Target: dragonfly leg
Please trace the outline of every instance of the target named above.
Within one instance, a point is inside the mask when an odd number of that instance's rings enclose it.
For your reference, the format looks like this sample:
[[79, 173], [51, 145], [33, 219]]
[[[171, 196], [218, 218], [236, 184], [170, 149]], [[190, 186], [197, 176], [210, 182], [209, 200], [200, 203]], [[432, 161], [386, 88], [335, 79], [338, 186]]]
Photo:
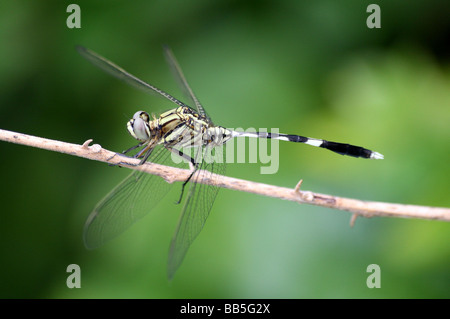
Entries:
[[[109, 161], [117, 155], [123, 155], [118, 153], [117, 153], [113, 153], [115, 154], [113, 155], [106, 160]], [[114, 163], [116, 164], [112, 163], [109, 163], [108, 166], [119, 166], [120, 168], [119, 164], [120, 166], [120, 163]]]
[[137, 148], [142, 146], [145, 142], [142, 142], [122, 152], [122, 154], [125, 154]]
[[182, 188], [179, 200], [175, 203], [178, 204], [180, 204], [181, 201], [183, 196], [185, 187], [190, 180], [191, 180], [192, 176], [196, 173], [198, 169], [196, 168], [195, 168], [190, 175], [187, 180], [183, 182], [182, 187]]
[[[134, 158], [129, 156], [128, 156], [122, 153], [114, 153], [114, 155], [113, 155], [106, 160], [108, 161], [112, 159], [116, 156], [120, 156], [128, 158]], [[125, 164], [129, 165], [129, 163], [124, 162], [120, 162], [118, 163], [109, 163], [108, 166], [117, 166], [122, 167], [119, 165], [123, 164]]]
[[198, 170], [198, 165], [192, 157], [186, 154], [185, 154], [180, 150], [167, 146], [166, 147], [167, 149], [173, 153], [187, 160], [189, 163], [192, 171], [188, 178], [183, 182], [180, 197], [176, 204], [180, 204], [181, 201], [183, 197], [185, 187], [192, 177]]
[[[145, 150], [148, 150], [146, 149], [142, 150], [135, 155], [136, 156], [130, 156], [124, 155], [137, 148], [142, 146], [145, 142], [142, 142], [126, 150], [121, 153], [115, 153], [114, 155], [107, 159], [108, 161], [113, 158], [117, 155], [122, 156], [128, 158], [136, 158], [140, 157]], [[119, 168], [121, 164], [125, 164], [129, 165], [131, 164], [123, 162], [118, 162], [120, 163], [112, 164], [107, 164], [110, 166], [119, 166]], [[150, 154], [146, 155], [145, 160], [146, 160], [151, 153], [150, 151]], [[141, 163], [140, 163], [136, 165], [130, 165], [132, 166], [137, 166], [143, 164]]]
[[121, 162], [114, 164], [108, 164], [111, 166], [116, 166], [125, 165], [123, 164], [130, 166], [139, 166], [145, 163], [151, 154], [153, 150], [153, 147], [147, 147], [140, 151], [135, 155], [131, 157], [126, 155], [124, 154], [136, 148], [140, 145], [138, 145], [122, 153], [117, 153], [113, 155], [110, 159], [117, 155], [128, 158], [138, 158], [143, 157], [139, 163], [137, 164], [132, 164], [128, 162]]
[[154, 148], [152, 147], [147, 148], [147, 147], [134, 156], [137, 158], [141, 157], [144, 152], [145, 151], [146, 151], [145, 154], [139, 164], [136, 165], [136, 166], [144, 164], [147, 160], [151, 154]]

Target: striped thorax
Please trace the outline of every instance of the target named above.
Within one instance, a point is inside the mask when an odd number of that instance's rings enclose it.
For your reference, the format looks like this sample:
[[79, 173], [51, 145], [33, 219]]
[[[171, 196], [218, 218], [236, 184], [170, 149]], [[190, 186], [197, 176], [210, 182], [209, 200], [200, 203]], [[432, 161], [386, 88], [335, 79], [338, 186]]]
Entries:
[[213, 147], [222, 145], [232, 137], [232, 132], [225, 128], [218, 126], [214, 126], [210, 120], [189, 107], [178, 107], [178, 108], [170, 110], [161, 114], [159, 118], [154, 117], [151, 121], [148, 113], [144, 111], [140, 111], [136, 112], [131, 120], [127, 124], [127, 129], [131, 136], [144, 144], [165, 144], [172, 147], [176, 146], [178, 148], [200, 146], [208, 146]]

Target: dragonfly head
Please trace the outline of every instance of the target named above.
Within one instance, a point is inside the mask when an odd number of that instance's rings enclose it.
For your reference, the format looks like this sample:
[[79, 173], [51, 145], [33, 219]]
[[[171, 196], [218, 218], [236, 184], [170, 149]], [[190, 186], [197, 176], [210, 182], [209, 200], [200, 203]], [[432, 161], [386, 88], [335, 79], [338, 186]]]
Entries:
[[139, 111], [134, 114], [132, 119], [128, 121], [127, 125], [127, 129], [131, 136], [140, 141], [148, 141], [152, 137], [150, 125], [149, 121], [150, 119], [149, 114], [143, 111]]

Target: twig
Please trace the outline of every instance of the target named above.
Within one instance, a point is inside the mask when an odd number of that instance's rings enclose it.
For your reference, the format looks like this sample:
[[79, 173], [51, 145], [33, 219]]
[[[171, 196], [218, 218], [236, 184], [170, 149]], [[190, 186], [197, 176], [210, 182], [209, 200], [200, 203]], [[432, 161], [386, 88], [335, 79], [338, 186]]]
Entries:
[[[220, 176], [219, 185], [216, 178], [207, 178], [204, 174], [198, 181], [205, 184], [213, 184], [225, 188], [257, 194], [276, 198], [352, 212], [351, 224], [352, 226], [357, 216], [370, 217], [376, 216], [385, 217], [393, 217], [416, 218], [434, 220], [450, 221], [450, 208], [445, 208], [397, 204], [368, 201], [340, 197], [300, 190], [301, 180], [294, 189], [263, 184], [224, 176]], [[162, 177], [169, 183], [186, 180], [190, 174], [189, 170], [176, 168], [150, 163], [136, 166], [141, 160], [120, 156], [116, 153], [103, 149], [99, 144], [89, 145], [93, 140], [87, 141], [81, 145], [74, 144], [17, 133], [0, 129], [0, 140], [49, 150], [112, 164], [117, 164], [132, 169], [139, 170]]]

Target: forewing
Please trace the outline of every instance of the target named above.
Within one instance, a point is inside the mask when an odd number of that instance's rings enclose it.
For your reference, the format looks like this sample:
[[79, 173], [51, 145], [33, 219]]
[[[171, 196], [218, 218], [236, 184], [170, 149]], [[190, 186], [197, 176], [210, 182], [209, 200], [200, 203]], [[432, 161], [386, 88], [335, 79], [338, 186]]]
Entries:
[[80, 46], [76, 46], [76, 50], [85, 58], [93, 64], [111, 75], [121, 80], [134, 87], [156, 96], [161, 96], [180, 106], [188, 106], [183, 103], [169, 94], [154, 86], [145, 82], [133, 75], [129, 73], [123, 69], [107, 59], [96, 53], [84, 47]]
[[190, 87], [184, 75], [182, 70], [173, 53], [171, 49], [166, 45], [162, 48], [164, 48], [164, 53], [167, 61], [170, 67], [172, 73], [174, 77], [177, 81], [179, 86], [183, 92], [194, 104], [199, 114], [206, 116], [209, 120], [210, 118]]

